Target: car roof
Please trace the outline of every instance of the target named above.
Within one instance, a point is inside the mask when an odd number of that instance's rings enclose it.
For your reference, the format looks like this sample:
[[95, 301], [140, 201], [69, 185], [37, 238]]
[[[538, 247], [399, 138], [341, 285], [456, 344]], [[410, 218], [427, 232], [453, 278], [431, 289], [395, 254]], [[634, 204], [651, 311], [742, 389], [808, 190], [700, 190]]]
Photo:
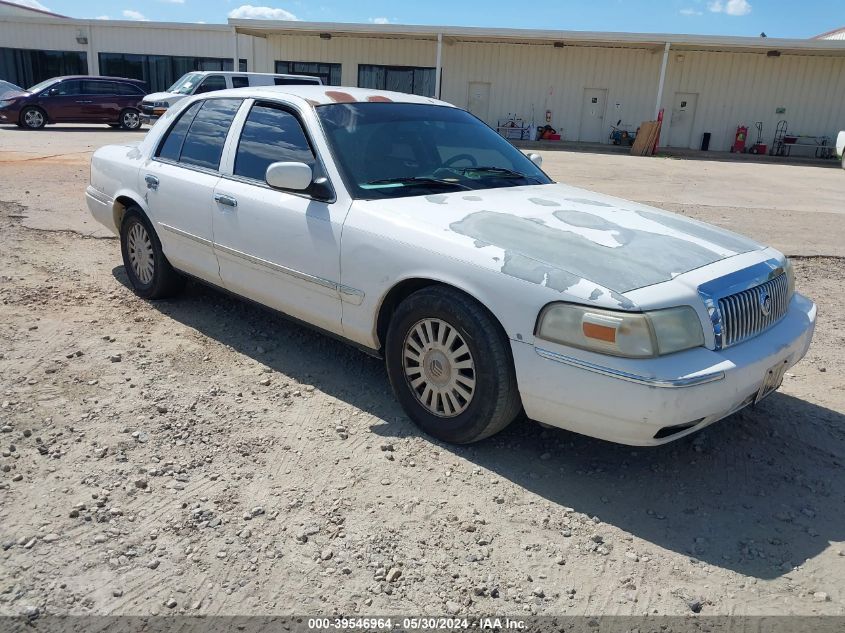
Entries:
[[70, 75], [66, 76], [60, 76], [52, 78], [57, 81], [64, 80], [91, 80], [114, 81], [126, 82], [144, 85], [146, 82], [138, 79], [130, 78], [107, 76], [74, 75]]
[[302, 101], [309, 105], [315, 106], [344, 103], [386, 102], [430, 104], [455, 107], [448, 103], [429, 97], [390, 91], [348, 87], [317, 85], [281, 85], [277, 86], [260, 86], [216, 91], [208, 94], [218, 97], [229, 96], [275, 99], [282, 97]]
[[302, 75], [286, 73], [268, 73], [240, 71], [222, 71], [195, 70], [191, 71], [188, 71], [184, 74], [206, 75], [241, 76], [255, 76], [278, 77], [303, 79], [320, 79], [316, 76], [312, 75]]

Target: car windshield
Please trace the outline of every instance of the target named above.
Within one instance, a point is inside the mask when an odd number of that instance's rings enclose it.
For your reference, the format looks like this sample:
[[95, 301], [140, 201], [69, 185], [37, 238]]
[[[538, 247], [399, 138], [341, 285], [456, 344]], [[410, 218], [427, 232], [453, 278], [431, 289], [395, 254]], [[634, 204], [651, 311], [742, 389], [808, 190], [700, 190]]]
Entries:
[[41, 82], [27, 89], [27, 92], [34, 93], [40, 92], [51, 85], [55, 83], [60, 80], [53, 78]]
[[190, 94], [196, 86], [202, 80], [202, 75], [198, 73], [188, 73], [184, 75], [171, 86], [167, 90], [166, 92], [182, 94]]
[[323, 105], [315, 108], [345, 182], [353, 197], [360, 199], [384, 199], [465, 190], [485, 189], [551, 183], [546, 174], [520, 151], [482, 122], [464, 110], [439, 105], [368, 102]]

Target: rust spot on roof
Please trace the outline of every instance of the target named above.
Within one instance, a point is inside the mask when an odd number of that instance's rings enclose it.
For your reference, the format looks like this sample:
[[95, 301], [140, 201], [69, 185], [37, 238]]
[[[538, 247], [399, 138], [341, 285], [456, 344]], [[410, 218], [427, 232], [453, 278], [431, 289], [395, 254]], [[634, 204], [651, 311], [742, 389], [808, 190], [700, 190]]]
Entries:
[[313, 106], [317, 106], [320, 105], [320, 102], [316, 100], [310, 99], [306, 99], [306, 101], [309, 105]]
[[370, 102], [392, 102], [392, 99], [389, 98], [381, 95], [374, 95], [367, 97], [367, 101]]
[[326, 96], [336, 102], [341, 103], [353, 103], [357, 100], [350, 94], [346, 92], [340, 91], [326, 91]]

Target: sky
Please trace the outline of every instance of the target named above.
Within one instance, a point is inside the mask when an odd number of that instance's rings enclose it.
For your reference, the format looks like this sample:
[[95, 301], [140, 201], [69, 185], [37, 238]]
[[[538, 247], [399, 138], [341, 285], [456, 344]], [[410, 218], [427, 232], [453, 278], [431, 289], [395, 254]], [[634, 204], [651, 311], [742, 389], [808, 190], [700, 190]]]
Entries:
[[806, 38], [845, 25], [845, 0], [484, 0], [415, 0], [410, 2], [395, 0], [84, 0], [8, 0], [77, 18], [225, 23], [228, 17], [280, 19], [327, 22], [384, 23], [603, 31], [646, 32], [755, 36], [764, 31], [769, 37]]

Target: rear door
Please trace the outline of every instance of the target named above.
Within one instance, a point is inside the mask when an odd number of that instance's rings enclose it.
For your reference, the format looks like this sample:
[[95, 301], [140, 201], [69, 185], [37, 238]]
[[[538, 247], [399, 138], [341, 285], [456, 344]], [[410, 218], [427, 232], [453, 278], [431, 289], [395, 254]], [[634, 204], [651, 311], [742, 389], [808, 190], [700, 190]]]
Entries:
[[140, 171], [141, 186], [146, 193], [148, 210], [167, 257], [174, 267], [212, 283], [220, 284], [219, 268], [213, 249], [212, 213], [215, 208], [214, 190], [219, 178], [220, 162], [229, 128], [242, 100], [211, 98], [195, 102], [182, 113], [162, 139], [154, 155]]
[[114, 122], [118, 120], [120, 108], [117, 84], [113, 81], [93, 80], [84, 80], [82, 83], [83, 93], [81, 97], [82, 113], [86, 122]]

